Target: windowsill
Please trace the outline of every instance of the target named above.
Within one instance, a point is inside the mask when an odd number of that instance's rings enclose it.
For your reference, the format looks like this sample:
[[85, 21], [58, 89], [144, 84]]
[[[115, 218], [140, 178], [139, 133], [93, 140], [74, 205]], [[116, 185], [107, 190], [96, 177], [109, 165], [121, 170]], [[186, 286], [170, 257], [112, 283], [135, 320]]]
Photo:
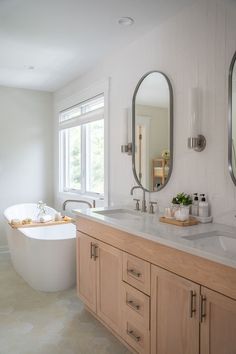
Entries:
[[79, 193], [74, 192], [74, 193], [70, 191], [71, 192], [59, 192], [58, 197], [59, 195], [59, 198], [64, 200], [69, 199], [82, 199], [90, 201], [96, 200], [94, 201], [99, 201], [99, 205], [101, 204], [105, 204], [104, 197], [103, 195], [98, 196], [98, 195], [85, 194]]

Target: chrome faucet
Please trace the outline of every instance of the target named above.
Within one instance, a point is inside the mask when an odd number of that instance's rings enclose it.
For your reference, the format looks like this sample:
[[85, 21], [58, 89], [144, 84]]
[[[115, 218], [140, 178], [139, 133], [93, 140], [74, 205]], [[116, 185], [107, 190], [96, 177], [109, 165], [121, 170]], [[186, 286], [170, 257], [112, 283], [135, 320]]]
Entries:
[[130, 191], [130, 194], [133, 195], [133, 191], [136, 189], [141, 189], [143, 192], [142, 206], [141, 209], [142, 212], [146, 212], [147, 210], [145, 195], [145, 189], [140, 186], [133, 186]]
[[76, 203], [80, 203], [88, 205], [89, 208], [95, 208], [95, 201], [94, 199], [92, 203], [91, 203], [87, 201], [81, 200], [65, 200], [62, 206], [62, 210], [65, 211], [67, 203], [71, 203], [75, 202]]

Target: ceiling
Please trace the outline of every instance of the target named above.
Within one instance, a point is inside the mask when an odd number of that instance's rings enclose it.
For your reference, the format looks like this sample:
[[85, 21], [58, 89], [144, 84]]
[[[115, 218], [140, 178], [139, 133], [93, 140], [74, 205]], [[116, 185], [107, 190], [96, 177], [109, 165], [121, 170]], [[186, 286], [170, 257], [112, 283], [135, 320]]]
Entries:
[[[1, 50], [0, 63], [0, 85], [50, 91], [55, 91], [82, 74], [87, 71], [106, 56], [135, 40], [186, 6], [191, 4], [194, 0], [88, 0], [84, 1], [80, 0], [0, 0], [0, 46]], [[131, 26], [119, 26], [117, 20], [123, 16], [131, 16], [136, 22]]]

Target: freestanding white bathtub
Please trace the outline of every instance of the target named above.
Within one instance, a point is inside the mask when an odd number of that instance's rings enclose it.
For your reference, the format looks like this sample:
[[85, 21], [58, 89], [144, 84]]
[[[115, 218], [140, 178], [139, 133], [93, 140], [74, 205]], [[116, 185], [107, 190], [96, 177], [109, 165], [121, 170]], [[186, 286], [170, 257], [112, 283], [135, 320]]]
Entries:
[[[75, 244], [76, 234], [76, 228], [74, 224], [65, 224], [61, 225], [13, 229], [8, 223], [13, 219], [18, 219], [31, 218], [35, 220], [38, 213], [37, 204], [26, 203], [12, 206], [5, 210], [4, 215], [7, 221], [6, 227], [8, 243], [12, 262], [15, 269], [31, 287], [37, 290], [49, 292], [64, 290], [71, 287], [75, 284], [76, 274], [76, 248]], [[47, 214], [54, 215], [56, 211], [52, 208], [46, 207]]]

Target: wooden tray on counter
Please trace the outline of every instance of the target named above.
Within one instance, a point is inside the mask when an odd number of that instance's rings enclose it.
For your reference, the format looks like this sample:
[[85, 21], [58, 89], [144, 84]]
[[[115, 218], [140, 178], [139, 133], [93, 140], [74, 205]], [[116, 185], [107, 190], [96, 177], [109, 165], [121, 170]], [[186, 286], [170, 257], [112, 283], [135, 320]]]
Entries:
[[27, 224], [23, 224], [19, 223], [17, 224], [13, 224], [9, 223], [9, 224], [13, 229], [24, 228], [38, 227], [49, 226], [53, 226], [63, 224], [73, 223], [76, 221], [72, 218], [67, 217], [67, 219], [66, 220], [54, 221], [50, 221], [42, 223], [40, 222], [34, 222]]
[[197, 219], [193, 217], [190, 217], [189, 220], [185, 221], [181, 221], [174, 219], [167, 218], [163, 216], [159, 218], [160, 222], [161, 222], [174, 225], [177, 226], [183, 226], [181, 227], [197, 225], [199, 223]]

